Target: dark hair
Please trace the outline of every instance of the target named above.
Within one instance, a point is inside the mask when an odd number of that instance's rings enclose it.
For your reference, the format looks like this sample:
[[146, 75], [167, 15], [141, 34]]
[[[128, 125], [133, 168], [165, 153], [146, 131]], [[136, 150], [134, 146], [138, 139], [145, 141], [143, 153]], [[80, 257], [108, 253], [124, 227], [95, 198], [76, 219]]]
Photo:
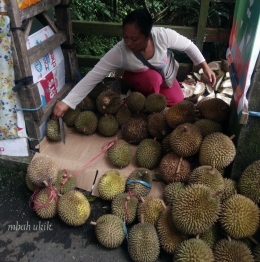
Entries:
[[145, 9], [136, 9], [128, 14], [123, 20], [123, 22], [122, 27], [123, 27], [127, 24], [129, 24], [136, 23], [141, 33], [148, 37], [151, 31], [153, 25], [153, 21], [152, 17], [149, 12]]

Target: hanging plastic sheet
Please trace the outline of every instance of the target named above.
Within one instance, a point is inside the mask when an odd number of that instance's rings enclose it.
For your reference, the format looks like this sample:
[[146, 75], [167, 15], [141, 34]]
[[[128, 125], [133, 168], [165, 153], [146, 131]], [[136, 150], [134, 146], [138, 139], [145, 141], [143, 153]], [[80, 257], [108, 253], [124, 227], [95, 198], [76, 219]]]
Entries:
[[10, 20], [8, 16], [4, 15], [0, 15], [0, 155], [21, 156], [28, 156], [28, 143], [26, 135], [24, 116], [22, 111], [17, 112], [17, 108], [21, 108], [20, 103], [16, 93], [12, 89], [14, 85], [14, 75], [11, 42], [10, 24]]

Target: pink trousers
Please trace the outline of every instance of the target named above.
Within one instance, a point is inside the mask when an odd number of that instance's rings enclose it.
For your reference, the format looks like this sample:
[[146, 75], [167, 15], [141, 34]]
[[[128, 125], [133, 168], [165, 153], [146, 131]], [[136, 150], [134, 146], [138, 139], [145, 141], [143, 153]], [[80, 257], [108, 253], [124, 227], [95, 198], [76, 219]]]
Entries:
[[175, 78], [175, 80], [172, 87], [170, 88], [166, 87], [162, 87], [161, 85], [163, 81], [161, 75], [157, 72], [155, 70], [149, 69], [147, 71], [136, 73], [125, 71], [123, 77], [126, 82], [136, 91], [141, 93], [145, 96], [147, 97], [149, 95], [153, 93], [158, 93], [162, 94], [166, 97], [167, 101], [167, 106], [171, 106], [177, 103], [182, 101], [184, 98], [184, 96], [180, 86], [177, 80]]

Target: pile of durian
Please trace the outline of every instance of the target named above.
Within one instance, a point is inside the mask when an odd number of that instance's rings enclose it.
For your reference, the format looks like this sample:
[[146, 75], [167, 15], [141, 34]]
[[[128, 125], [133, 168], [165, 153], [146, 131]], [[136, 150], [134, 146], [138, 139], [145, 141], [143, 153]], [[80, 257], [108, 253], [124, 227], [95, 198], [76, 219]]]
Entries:
[[55, 162], [50, 157], [42, 155], [35, 158], [30, 162], [28, 166], [25, 180], [27, 186], [33, 193], [30, 199], [30, 207], [35, 211], [37, 215], [43, 219], [49, 219], [58, 215], [65, 224], [72, 226], [79, 226], [84, 224], [87, 220], [90, 214], [91, 208], [87, 197], [80, 191], [75, 188], [76, 181], [76, 177], [72, 175], [66, 170], [59, 170]]
[[[96, 133], [108, 137], [121, 133], [113, 146], [108, 149], [107, 156], [115, 168], [104, 173], [98, 182], [97, 187], [100, 197], [111, 202], [111, 212], [98, 218], [97, 221], [89, 221], [95, 228], [96, 237], [100, 244], [108, 248], [117, 248], [126, 240], [130, 257], [137, 262], [152, 262], [157, 260], [161, 250], [171, 254], [174, 262], [187, 261], [200, 262], [204, 261], [229, 262], [243, 262], [260, 261], [260, 245], [258, 245], [256, 235], [259, 230], [259, 211], [260, 193], [259, 189], [260, 177], [260, 160], [253, 163], [240, 175], [239, 181], [235, 181], [228, 177], [227, 171], [235, 157], [236, 151], [232, 136], [225, 133], [230, 114], [230, 105], [218, 97], [204, 97], [195, 103], [187, 99], [169, 108], [165, 97], [160, 94], [152, 94], [146, 98], [140, 92], [132, 92], [124, 98], [119, 93], [112, 90], [105, 90], [103, 85], [99, 83], [75, 110], [69, 109], [63, 117], [66, 125], [85, 135]], [[88, 219], [90, 210], [89, 203], [72, 200], [77, 190], [69, 190], [72, 197], [62, 201], [66, 203], [60, 208], [59, 203], [68, 193], [58, 193], [58, 201], [50, 201], [50, 190], [40, 202], [35, 194], [35, 203], [54, 202], [61, 218], [73, 225], [79, 225]], [[148, 196], [152, 186], [152, 182], [155, 177], [164, 182], [163, 199]], [[47, 127], [47, 137], [51, 140], [60, 140], [58, 125], [54, 120], [49, 120]], [[35, 182], [39, 175], [28, 175], [30, 182], [49, 188], [54, 185], [54, 174], [41, 178], [40, 185]], [[121, 169], [131, 163], [134, 155], [129, 144], [136, 145], [135, 159], [138, 167], [129, 174], [123, 174]], [[84, 206], [86, 211], [81, 223], [75, 221]], [[76, 208], [71, 212], [73, 204]], [[69, 205], [69, 210], [64, 208]]]

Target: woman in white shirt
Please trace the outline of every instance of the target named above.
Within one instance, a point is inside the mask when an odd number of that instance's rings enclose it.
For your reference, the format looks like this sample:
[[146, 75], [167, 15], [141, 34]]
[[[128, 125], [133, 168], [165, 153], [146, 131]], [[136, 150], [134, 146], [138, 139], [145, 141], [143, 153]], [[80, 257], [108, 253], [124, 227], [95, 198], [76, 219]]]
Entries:
[[213, 86], [217, 80], [214, 73], [209, 67], [200, 51], [192, 41], [173, 30], [160, 27], [153, 27], [153, 21], [149, 12], [143, 9], [139, 9], [133, 11], [127, 15], [123, 21], [122, 27], [123, 31], [123, 39], [107, 52], [95, 66], [70, 92], [63, 100], [56, 103], [53, 113], [55, 117], [63, 116], [66, 111], [70, 108], [75, 109], [76, 105], [80, 103], [89, 92], [112, 71], [123, 68], [124, 72], [123, 78], [134, 90], [142, 93], [146, 96], [152, 93], [161, 93], [166, 97], [168, 106], [171, 106], [183, 100], [183, 93], [176, 78], [171, 88], [162, 86], [163, 79], [161, 75], [155, 70], [149, 68], [145, 65], [135, 56], [135, 52], [139, 51], [152, 66], [159, 70], [165, 66], [166, 62], [168, 48], [185, 52], [190, 58], [194, 64], [200, 66], [208, 77]]

